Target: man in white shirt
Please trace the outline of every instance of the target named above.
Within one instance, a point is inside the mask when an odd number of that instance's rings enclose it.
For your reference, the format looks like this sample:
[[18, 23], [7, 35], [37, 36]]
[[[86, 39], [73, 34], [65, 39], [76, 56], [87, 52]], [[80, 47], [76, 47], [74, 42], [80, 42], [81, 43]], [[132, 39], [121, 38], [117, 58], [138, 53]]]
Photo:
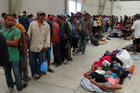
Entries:
[[135, 14], [136, 20], [133, 24], [132, 29], [134, 32], [134, 38], [133, 42], [134, 48], [134, 53], [138, 52], [137, 51], [137, 48], [140, 47], [140, 14], [136, 14], [136, 16]]
[[40, 11], [39, 13], [38, 11], [38, 18], [37, 20], [32, 22], [29, 27], [28, 33], [30, 41], [30, 57], [29, 57], [31, 69], [32, 75], [34, 79], [39, 79], [42, 74], [40, 70], [40, 66], [43, 61], [45, 61], [45, 57], [44, 57], [45, 55], [44, 54], [50, 45], [50, 28], [48, 23], [46, 21], [45, 23], [45, 18], [46, 14], [45, 13]]

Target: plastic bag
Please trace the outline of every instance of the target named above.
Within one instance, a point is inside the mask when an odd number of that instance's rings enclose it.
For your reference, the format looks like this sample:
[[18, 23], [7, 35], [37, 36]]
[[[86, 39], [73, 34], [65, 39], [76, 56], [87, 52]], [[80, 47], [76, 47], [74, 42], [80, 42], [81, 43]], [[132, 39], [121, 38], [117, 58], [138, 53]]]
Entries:
[[40, 70], [42, 72], [47, 72], [48, 70], [48, 63], [44, 61], [44, 62], [41, 63]]
[[126, 50], [122, 50], [121, 52], [116, 55], [116, 56], [120, 61], [124, 63], [124, 67], [127, 68], [131, 68], [132, 64], [133, 66], [133, 61], [130, 55]]

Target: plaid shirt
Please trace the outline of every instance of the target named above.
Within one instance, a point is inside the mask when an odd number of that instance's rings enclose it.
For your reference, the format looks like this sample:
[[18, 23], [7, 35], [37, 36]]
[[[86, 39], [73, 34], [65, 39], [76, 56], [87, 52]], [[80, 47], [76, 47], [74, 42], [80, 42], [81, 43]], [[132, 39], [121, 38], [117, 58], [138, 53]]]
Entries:
[[28, 33], [30, 40], [30, 50], [34, 52], [41, 52], [41, 51], [43, 47], [48, 48], [50, 45], [50, 28], [47, 22], [44, 21], [44, 22], [40, 28], [37, 22], [38, 21], [33, 21], [30, 25], [29, 28]]

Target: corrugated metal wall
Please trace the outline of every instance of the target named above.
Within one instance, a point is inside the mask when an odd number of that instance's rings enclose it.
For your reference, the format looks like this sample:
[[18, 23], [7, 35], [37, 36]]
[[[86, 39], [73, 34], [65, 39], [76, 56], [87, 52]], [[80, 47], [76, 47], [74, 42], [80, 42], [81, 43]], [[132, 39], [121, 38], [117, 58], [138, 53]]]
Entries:
[[116, 1], [114, 4], [113, 14], [116, 15], [121, 16], [125, 15], [132, 16], [136, 14], [136, 13], [140, 13], [140, 1], [120, 1], [120, 4], [121, 8], [118, 8], [118, 4]]
[[3, 11], [4, 12], [8, 13], [8, 0], [0, 0], [0, 15]]

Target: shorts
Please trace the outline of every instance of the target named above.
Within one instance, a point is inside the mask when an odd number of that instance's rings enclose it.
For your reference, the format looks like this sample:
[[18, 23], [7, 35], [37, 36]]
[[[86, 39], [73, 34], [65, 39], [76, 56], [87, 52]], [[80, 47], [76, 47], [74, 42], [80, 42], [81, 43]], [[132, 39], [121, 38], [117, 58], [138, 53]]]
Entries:
[[50, 61], [51, 59], [51, 52], [52, 46], [50, 46], [46, 52], [45, 54], [45, 58]]
[[139, 44], [140, 44], [140, 38], [136, 38], [138, 39], [134, 39], [133, 42], [134, 45]]

